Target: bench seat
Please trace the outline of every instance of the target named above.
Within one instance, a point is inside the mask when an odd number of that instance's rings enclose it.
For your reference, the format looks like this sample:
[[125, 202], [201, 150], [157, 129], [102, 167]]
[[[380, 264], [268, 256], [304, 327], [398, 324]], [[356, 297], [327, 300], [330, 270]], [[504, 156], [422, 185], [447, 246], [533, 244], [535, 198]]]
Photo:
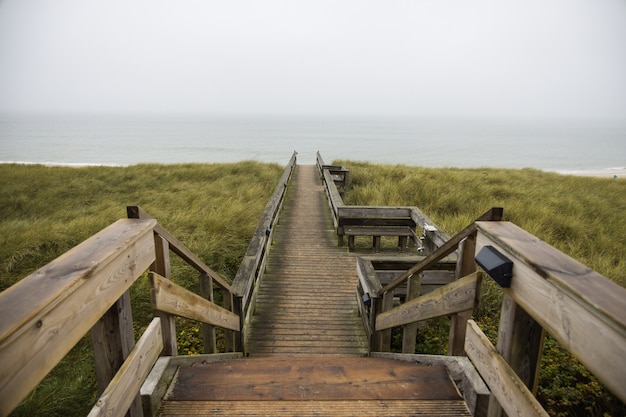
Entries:
[[354, 240], [355, 236], [372, 236], [373, 240], [373, 247], [375, 252], [380, 252], [380, 241], [382, 236], [398, 236], [398, 249], [403, 252], [407, 250], [407, 238], [411, 237], [414, 242], [417, 242], [418, 237], [415, 231], [411, 227], [405, 226], [349, 226], [343, 228], [344, 235], [348, 236], [348, 247], [350, 251], [354, 251]]

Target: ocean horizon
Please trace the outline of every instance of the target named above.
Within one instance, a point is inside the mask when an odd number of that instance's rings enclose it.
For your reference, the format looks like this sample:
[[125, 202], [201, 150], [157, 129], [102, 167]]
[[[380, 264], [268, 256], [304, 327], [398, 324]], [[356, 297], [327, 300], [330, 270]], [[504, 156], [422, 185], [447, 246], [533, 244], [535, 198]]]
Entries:
[[487, 168], [531, 168], [568, 174], [613, 175], [626, 174], [626, 125], [618, 123], [600, 123], [458, 119], [383, 117], [210, 116], [196, 115], [51, 115], [1, 114], [0, 119], [0, 163], [87, 166], [91, 165], [124, 166], [145, 163], [220, 163], [250, 160], [272, 163], [286, 164], [294, 151], [298, 153], [298, 164], [313, 164], [318, 150], [328, 164], [333, 160], [430, 167]]

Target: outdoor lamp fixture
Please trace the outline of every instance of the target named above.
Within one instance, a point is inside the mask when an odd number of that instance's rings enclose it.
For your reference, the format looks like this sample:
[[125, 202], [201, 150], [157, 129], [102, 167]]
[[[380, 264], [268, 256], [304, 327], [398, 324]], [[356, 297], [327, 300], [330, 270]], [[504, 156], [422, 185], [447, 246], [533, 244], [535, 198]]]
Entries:
[[362, 297], [362, 299], [366, 307], [369, 308], [371, 307], [371, 298], [369, 294], [370, 293], [365, 293]]
[[475, 258], [476, 263], [503, 288], [509, 288], [511, 283], [512, 275], [513, 262], [491, 246], [484, 246]]

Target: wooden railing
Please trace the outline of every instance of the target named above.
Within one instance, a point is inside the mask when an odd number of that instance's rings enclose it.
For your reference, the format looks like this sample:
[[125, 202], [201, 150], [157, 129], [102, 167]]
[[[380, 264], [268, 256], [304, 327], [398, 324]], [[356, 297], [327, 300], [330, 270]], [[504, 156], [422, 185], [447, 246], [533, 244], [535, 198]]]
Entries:
[[[89, 415], [123, 415], [128, 411], [131, 416], [143, 416], [141, 399], [138, 394], [141, 384], [160, 354], [177, 355], [173, 315], [179, 315], [206, 323], [205, 339], [207, 352], [215, 352], [214, 326], [239, 332], [239, 317], [230, 310], [232, 293], [229, 285], [139, 207], [128, 207], [129, 219], [119, 220], [25, 278], [0, 294], [0, 416], [7, 416], [74, 346], [91, 329], [94, 357], [100, 396]], [[154, 308], [158, 313], [135, 345], [129, 287], [150, 268]], [[205, 297], [200, 297], [178, 286], [170, 280], [169, 254], [171, 250], [199, 272]], [[220, 286], [223, 292], [224, 307], [212, 302], [212, 284]]]
[[234, 296], [235, 309], [241, 320], [240, 326], [241, 330], [240, 337], [237, 341], [237, 350], [245, 351], [245, 339], [250, 318], [254, 312], [256, 296], [256, 291], [264, 273], [267, 259], [271, 247], [274, 227], [279, 220], [279, 216], [285, 197], [288, 185], [296, 168], [297, 154], [294, 152], [282, 175], [282, 176], [263, 213], [261, 219], [253, 236], [243, 260], [232, 284], [232, 289]]
[[[451, 316], [451, 324], [448, 354], [468, 356], [491, 390], [488, 404], [478, 408], [478, 415], [499, 416], [504, 411], [507, 415], [548, 416], [535, 397], [545, 331], [550, 334], [622, 401], [626, 401], [626, 366], [623, 359], [626, 355], [626, 289], [609, 280], [511, 223], [500, 221], [502, 209], [492, 209], [451, 239], [386, 285], [380, 282], [372, 262], [365, 258], [358, 259], [360, 309], [366, 330], [372, 335], [372, 351], [389, 349], [391, 327], [403, 327], [403, 353], [414, 353], [415, 345], [406, 340], [415, 339], [414, 327], [418, 322], [436, 317]], [[472, 311], [478, 306], [481, 278], [486, 273], [477, 268], [475, 259], [485, 246], [493, 247], [513, 263], [511, 287], [503, 288], [503, 299], [497, 346], [493, 346], [471, 317]], [[438, 264], [454, 251], [459, 251], [455, 274], [458, 278], [446, 285], [426, 293], [420, 293], [420, 274]], [[407, 287], [403, 304], [391, 309], [394, 293], [403, 284]]]
[[491, 416], [498, 415], [500, 406], [508, 415], [548, 415], [534, 399], [545, 330], [570, 352], [611, 391], [622, 401], [626, 401], [626, 289], [613, 282], [510, 222], [476, 222], [477, 235], [476, 254], [489, 245], [505, 256], [513, 263], [513, 275], [509, 288], [503, 288], [503, 299], [497, 346], [493, 346], [473, 320], [468, 322], [465, 350], [492, 392]]
[[[466, 323], [477, 303], [481, 280], [473, 256], [476, 231], [476, 227], [473, 223], [426, 256], [420, 257], [417, 263], [402, 273], [392, 281], [383, 285], [378, 277], [375, 269], [364, 259], [360, 259], [358, 265], [359, 285], [357, 289], [360, 302], [360, 308], [367, 333], [370, 338], [370, 350], [375, 351], [389, 351], [391, 340], [391, 328], [403, 326], [403, 353], [414, 353], [417, 325], [418, 321], [444, 316], [451, 316], [451, 324], [448, 355], [462, 355]], [[454, 269], [453, 279], [448, 283], [437, 288], [429, 288], [429, 291], [421, 291], [422, 280], [427, 280], [429, 272]], [[502, 217], [502, 208], [492, 208], [481, 216], [479, 220], [499, 221]], [[404, 304], [392, 309], [394, 299], [398, 290], [404, 290]]]

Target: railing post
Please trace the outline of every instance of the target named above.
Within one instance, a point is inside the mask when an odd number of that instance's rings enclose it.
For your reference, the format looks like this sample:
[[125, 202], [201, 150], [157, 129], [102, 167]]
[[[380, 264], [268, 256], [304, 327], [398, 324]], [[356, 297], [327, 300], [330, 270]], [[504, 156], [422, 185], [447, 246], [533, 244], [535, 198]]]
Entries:
[[[539, 370], [545, 335], [545, 330], [505, 292], [503, 296], [497, 344], [496, 348], [530, 391], [536, 396]], [[489, 402], [488, 417], [499, 417], [503, 415], [503, 411], [495, 396], [491, 396]]]
[[[225, 347], [225, 352], [233, 352], [237, 351], [235, 338], [236, 336], [236, 332], [226, 329], [224, 329]], [[224, 303], [223, 307], [228, 310], [238, 315], [238, 312], [235, 308], [234, 298], [232, 293], [224, 288], [222, 291], [223, 304]]]
[[[95, 366], [98, 385], [98, 396], [103, 393], [131, 351], [134, 346], [133, 322], [129, 290], [127, 291], [116, 302], [98, 321], [91, 329], [91, 333], [94, 355]], [[141, 397], [137, 394], [126, 415], [130, 417], [139, 417], [143, 416]]]
[[244, 339], [245, 333], [245, 313], [243, 303], [243, 296], [235, 296], [233, 300], [234, 303], [233, 308], [233, 312], [239, 315], [240, 319], [240, 331], [238, 335], [240, 337], [235, 337], [235, 351], [240, 352], [245, 352], [245, 343]]
[[[374, 347], [373, 351], [380, 352], [389, 352], [391, 345], [391, 329], [388, 329], [374, 332], [374, 339], [373, 343]], [[373, 312], [376, 316], [381, 313], [391, 310], [393, 306], [394, 291], [391, 290], [384, 293], [382, 299], [380, 298], [375, 299], [377, 308]]]
[[[156, 315], [161, 319], [164, 346], [163, 351], [163, 356], [174, 356], [178, 355], [176, 334], [175, 319], [173, 315], [163, 312], [156, 311]], [[169, 243], [159, 235], [155, 234], [154, 236], [155, 244], [155, 251], [156, 259], [150, 270], [166, 278], [171, 279], [171, 273], [169, 251]]]
[[[204, 323], [202, 325], [202, 333], [204, 349], [204, 354], [209, 354], [216, 353], [216, 349], [215, 326]], [[212, 302], [214, 301], [213, 288], [213, 281], [211, 277], [210, 278], [206, 272], [201, 273], [199, 278], [200, 282], [200, 295], [206, 299]]]
[[[165, 278], [171, 279], [171, 272], [169, 248], [169, 242], [154, 232], [155, 252], [155, 262], [150, 266], [150, 271], [155, 272]], [[163, 348], [162, 355], [167, 356], [174, 356], [178, 355], [177, 346], [175, 320], [174, 316], [167, 313], [157, 311], [155, 315], [161, 319], [163, 342]], [[127, 206], [127, 217], [139, 219], [142, 218], [149, 218], [151, 217], [138, 206]]]
[[[416, 342], [418, 327], [418, 322], [404, 325], [403, 331], [402, 352], [411, 354], [415, 353]], [[419, 297], [421, 290], [421, 274], [413, 274], [407, 281], [407, 290], [406, 301]]]
[[[468, 310], [456, 314], [451, 317], [448, 350], [448, 355], [455, 356], [461, 356], [465, 355], [464, 347], [466, 332], [467, 322], [471, 317], [473, 310]], [[476, 245], [476, 233], [463, 239], [459, 244], [458, 249], [459, 255], [457, 259], [457, 266], [455, 272], [455, 279], [459, 279], [476, 271], [477, 269], [474, 257]], [[477, 285], [476, 297], [478, 298], [480, 294], [480, 279]]]

